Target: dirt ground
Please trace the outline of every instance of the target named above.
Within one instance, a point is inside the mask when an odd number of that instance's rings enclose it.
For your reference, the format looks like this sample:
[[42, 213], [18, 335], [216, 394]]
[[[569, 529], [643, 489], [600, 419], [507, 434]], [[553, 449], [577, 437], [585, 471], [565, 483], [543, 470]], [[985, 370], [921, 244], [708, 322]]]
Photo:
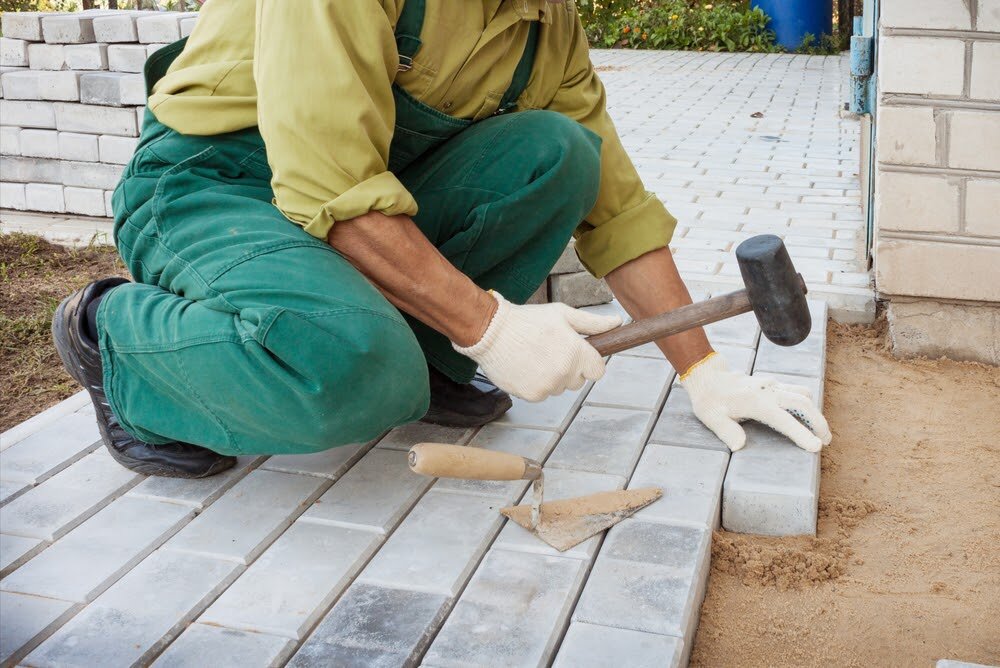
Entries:
[[51, 342], [50, 325], [53, 312], [63, 298], [93, 280], [112, 275], [128, 276], [114, 248], [97, 246], [74, 250], [49, 243], [40, 237], [24, 234], [0, 234], [0, 407], [0, 431], [6, 430], [81, 389], [65, 372]]
[[818, 537], [774, 539], [718, 532], [713, 543], [713, 567], [690, 665], [705, 667], [795, 666], [926, 667], [941, 657], [1000, 666], [1000, 369], [975, 364], [925, 360], [899, 361], [887, 354], [881, 329], [830, 325], [825, 406], [835, 439], [823, 452]]

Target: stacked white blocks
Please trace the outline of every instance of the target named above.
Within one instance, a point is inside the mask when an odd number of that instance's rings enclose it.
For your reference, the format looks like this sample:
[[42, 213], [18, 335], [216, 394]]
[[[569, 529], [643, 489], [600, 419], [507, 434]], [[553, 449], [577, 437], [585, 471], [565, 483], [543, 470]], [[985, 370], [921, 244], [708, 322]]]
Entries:
[[178, 12], [110, 11], [97, 10], [75, 13], [5, 12], [2, 18], [3, 36], [0, 40], [0, 146], [4, 166], [0, 178], [0, 208], [103, 217], [111, 215], [111, 195], [138, 142], [146, 99], [142, 68], [150, 53], [190, 32], [197, 16]]

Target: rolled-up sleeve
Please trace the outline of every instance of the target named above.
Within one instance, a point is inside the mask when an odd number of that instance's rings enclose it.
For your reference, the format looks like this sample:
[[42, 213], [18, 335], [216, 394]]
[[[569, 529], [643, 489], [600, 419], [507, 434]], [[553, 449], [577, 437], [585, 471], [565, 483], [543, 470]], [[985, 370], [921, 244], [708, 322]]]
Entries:
[[291, 220], [316, 237], [325, 239], [333, 224], [376, 210], [387, 215], [416, 214], [415, 199], [387, 168], [389, 148], [394, 129], [395, 109], [391, 86], [399, 62], [392, 27], [378, 0], [360, 0], [356, 2], [257, 0], [254, 75], [257, 91], [258, 125], [267, 149], [276, 206]]
[[546, 108], [569, 116], [600, 136], [602, 140], [600, 186], [596, 204], [576, 232], [576, 249], [582, 263], [594, 276], [601, 277], [622, 265], [650, 251], [667, 246], [677, 222], [654, 194], [647, 192], [631, 160], [626, 153], [612, 121], [607, 113], [605, 89], [590, 61], [587, 40], [578, 16], [573, 16], [574, 25], [562, 85]]

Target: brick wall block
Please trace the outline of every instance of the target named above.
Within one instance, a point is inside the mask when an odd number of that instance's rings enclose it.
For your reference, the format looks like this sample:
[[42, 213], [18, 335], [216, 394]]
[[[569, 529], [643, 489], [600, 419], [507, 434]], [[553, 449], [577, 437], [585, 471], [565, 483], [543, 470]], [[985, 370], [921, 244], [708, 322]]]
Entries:
[[95, 38], [98, 42], [113, 43], [134, 42], [138, 40], [136, 25], [137, 12], [115, 12], [117, 13], [95, 17], [93, 23]]
[[146, 48], [144, 45], [132, 44], [112, 44], [108, 46], [108, 55], [109, 69], [113, 71], [122, 72], [129, 72], [142, 73], [146, 58]]
[[121, 88], [121, 101], [123, 105], [145, 105], [147, 100], [144, 76], [140, 74], [126, 74], [122, 79], [120, 84]]
[[147, 59], [151, 56], [157, 51], [166, 46], [170, 43], [152, 43], [146, 45], [146, 53]]
[[948, 167], [1000, 171], [1000, 112], [992, 111], [952, 111], [950, 115], [950, 126]]
[[549, 280], [549, 297], [552, 302], [562, 302], [574, 307], [578, 307], [606, 303], [612, 300], [613, 295], [604, 281], [595, 278], [585, 271], [573, 274], [552, 275]]
[[31, 41], [42, 41], [41, 19], [43, 12], [11, 12], [2, 13], [2, 34], [10, 38]]
[[65, 212], [65, 205], [62, 185], [42, 184], [30, 183], [25, 185], [26, 205], [27, 210], [35, 211], [57, 213], [61, 213]]
[[132, 108], [118, 108], [79, 104], [63, 103], [55, 103], [56, 126], [59, 131], [77, 132], [95, 134], [112, 134], [122, 136], [137, 136], [136, 118]]
[[105, 214], [108, 217], [114, 217], [114, 213], [112, 203], [113, 191], [109, 190], [104, 192]]
[[76, 44], [83, 43], [90, 43], [96, 41], [93, 29], [93, 16], [80, 13], [68, 14], [47, 15], [42, 17], [42, 36], [46, 43]]
[[964, 69], [965, 45], [962, 40], [956, 39], [903, 36], [882, 37], [880, 44], [879, 71], [879, 83], [881, 92], [944, 95], [958, 96], [962, 94], [964, 85]]
[[100, 160], [103, 163], [122, 165], [126, 164], [130, 161], [138, 142], [138, 138], [122, 137], [107, 135], [102, 135], [99, 140]]
[[101, 189], [114, 189], [117, 185], [124, 169], [122, 165], [95, 163], [88, 163], [69, 161], [60, 162], [61, 170], [61, 183], [66, 186], [72, 186]]
[[974, 235], [1000, 237], [1000, 216], [997, 211], [1000, 206], [1000, 179], [971, 179], [967, 182], [966, 191], [966, 218], [965, 223], [967, 232]]
[[3, 159], [3, 181], [26, 183], [38, 183], [57, 184], [61, 183], [61, 171], [59, 161], [50, 159], [39, 158], [11, 157]]
[[28, 64], [31, 69], [44, 70], [58, 70], [67, 69], [67, 64], [65, 58], [65, 45], [57, 44], [31, 43], [27, 45], [28, 57]]
[[96, 44], [65, 45], [65, 58], [68, 68], [74, 70], [104, 70], [108, 69], [107, 44]]
[[142, 76], [116, 72], [94, 72], [82, 75], [80, 83], [80, 101], [85, 104], [117, 107], [122, 106], [121, 78], [128, 76]]
[[0, 126], [0, 154], [17, 156], [20, 155], [20, 135], [21, 129], [17, 127]]
[[973, 46], [970, 95], [972, 98], [993, 101], [1000, 101], [1000, 42], [975, 42]]
[[970, 30], [972, 26], [969, 9], [963, 0], [883, 0], [880, 6], [880, 22], [882, 27]]
[[76, 187], [65, 187], [64, 192], [65, 212], [91, 216], [103, 217], [105, 214], [104, 195], [102, 190]]
[[883, 163], [914, 165], [936, 165], [936, 128], [933, 109], [928, 107], [902, 107], [882, 106], [878, 111], [877, 138], [877, 152], [878, 160]]
[[49, 158], [53, 159], [58, 158], [58, 133], [54, 130], [30, 129], [21, 130], [20, 141], [21, 139], [21, 155], [26, 157]]
[[2, 99], [0, 103], [0, 118], [5, 125], [40, 128], [56, 128], [55, 111], [55, 105], [51, 102], [12, 100]]
[[960, 191], [960, 180], [944, 176], [890, 172], [880, 172], [876, 182], [876, 218], [880, 230], [901, 230], [935, 232], [955, 232], [959, 231]]
[[58, 132], [59, 158], [65, 160], [89, 162], [99, 162], [98, 136], [91, 134], [84, 134], [68, 132]]
[[59, 71], [25, 70], [26, 71], [7, 72], [2, 75], [5, 95], [6, 99], [22, 100], [79, 101], [79, 73], [66, 70]]
[[139, 17], [136, 22], [139, 42], [147, 44], [158, 43], [169, 43], [181, 38], [179, 23], [184, 14], [176, 12], [153, 12]]
[[978, 5], [976, 29], [980, 31], [1000, 32], [1000, 4], [995, 0], [978, 0]]
[[142, 107], [138, 107], [135, 109], [136, 123], [138, 130], [142, 130], [146, 110], [144, 106]]
[[881, 294], [986, 301], [1000, 301], [1000, 281], [995, 281], [996, 269], [1000, 264], [1000, 247], [894, 239], [881, 239], [876, 246], [876, 287]]
[[180, 33], [182, 37], [188, 36], [192, 33], [197, 21], [197, 16], [190, 16], [181, 19], [179, 24], [180, 28]]
[[26, 210], [26, 203], [25, 184], [17, 183], [0, 182], [0, 208], [7, 209], [22, 210]]
[[571, 240], [569, 244], [563, 252], [555, 264], [550, 273], [554, 274], [578, 273], [585, 270], [575, 251], [575, 242]]
[[28, 41], [13, 39], [5, 37], [0, 37], [0, 65], [10, 67], [28, 67]]

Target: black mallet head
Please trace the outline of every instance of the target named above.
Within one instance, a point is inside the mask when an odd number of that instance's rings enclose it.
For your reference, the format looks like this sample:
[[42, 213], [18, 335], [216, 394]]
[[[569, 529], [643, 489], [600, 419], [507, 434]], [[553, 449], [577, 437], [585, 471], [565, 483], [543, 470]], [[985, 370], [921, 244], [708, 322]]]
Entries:
[[736, 256], [751, 305], [764, 334], [770, 341], [783, 346], [793, 346], [803, 341], [809, 334], [811, 327], [811, 319], [805, 295], [807, 291], [804, 281], [795, 268], [781, 239], [773, 235], [758, 235], [742, 242], [736, 249]]

